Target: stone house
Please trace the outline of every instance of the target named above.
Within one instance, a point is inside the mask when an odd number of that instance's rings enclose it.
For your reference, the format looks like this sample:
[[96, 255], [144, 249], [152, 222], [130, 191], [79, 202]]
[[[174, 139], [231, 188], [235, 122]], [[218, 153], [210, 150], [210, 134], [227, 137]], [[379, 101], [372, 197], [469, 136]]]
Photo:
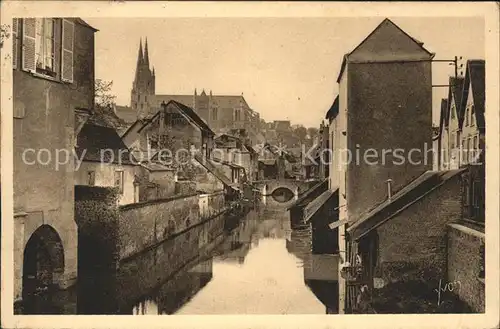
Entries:
[[[12, 21], [13, 51], [12, 55], [13, 75], [13, 136], [14, 160], [13, 164], [14, 194], [14, 300], [18, 301], [45, 287], [57, 286], [63, 288], [73, 284], [77, 276], [77, 251], [78, 231], [74, 216], [74, 160], [72, 154], [76, 136], [91, 112], [94, 104], [94, 34], [98, 31], [79, 18], [46, 18], [17, 18]], [[57, 166], [55, 160], [57, 153], [60, 157]]]
[[451, 169], [466, 165], [477, 160], [476, 158], [484, 148], [485, 127], [484, 114], [485, 86], [485, 60], [467, 60], [465, 68], [465, 76], [457, 78], [450, 77], [450, 84], [448, 98], [442, 100], [442, 104], [440, 116], [440, 131], [439, 148], [441, 152], [440, 163], [440, 170]]
[[[345, 234], [346, 224], [355, 223], [366, 212], [385, 201], [387, 193], [387, 181], [391, 179], [393, 190], [398, 191], [431, 168], [431, 163], [424, 158], [426, 147], [432, 148], [432, 111], [431, 60], [435, 56], [423, 47], [423, 43], [410, 36], [389, 19], [384, 19], [354, 50], [344, 56], [337, 82], [339, 86], [339, 96], [329, 112], [329, 125], [330, 145], [334, 155], [330, 165], [329, 176], [329, 188], [331, 192], [338, 190], [338, 217], [332, 217], [331, 229], [338, 229], [339, 253], [343, 262], [350, 261], [351, 253]], [[385, 151], [394, 149], [411, 150], [420, 150], [412, 155], [412, 161], [396, 161], [395, 156]], [[345, 312], [346, 282], [339, 282], [340, 313]], [[346, 157], [347, 150], [352, 155], [351, 159]], [[367, 154], [371, 157], [367, 162]]]
[[110, 187], [117, 187], [119, 195], [119, 204], [122, 205], [139, 202], [139, 187], [135, 179], [138, 168], [138, 164], [115, 130], [114, 128], [88, 124], [88, 123], [83, 126], [78, 135], [76, 150], [76, 154], [79, 160], [82, 161], [80, 166], [75, 173], [75, 185], [80, 185]]
[[214, 134], [206, 122], [197, 115], [193, 109], [174, 100], [162, 105], [162, 109], [145, 119], [138, 120], [122, 135], [122, 139], [129, 148], [138, 150], [142, 152], [148, 152], [148, 159], [137, 159], [141, 161], [151, 161], [154, 156], [160, 156], [159, 160], [167, 164], [177, 165], [190, 155], [193, 148], [205, 157], [210, 157], [213, 146], [213, 140]]
[[440, 148], [442, 152], [441, 157], [440, 169], [443, 170], [457, 169], [460, 165], [460, 157], [461, 137], [460, 124], [462, 112], [461, 111], [462, 94], [464, 82], [464, 77], [449, 77], [449, 88], [447, 101], [442, 105], [446, 105], [445, 110], [446, 114], [441, 121], [440, 127], [441, 129]]
[[[426, 172], [365, 215], [346, 230], [351, 242], [349, 246], [351, 255], [360, 255], [359, 264], [352, 257], [351, 264], [355, 264], [354, 268], [361, 267], [360, 275], [353, 280], [366, 284], [372, 293], [374, 288], [374, 282], [378, 282], [379, 288], [397, 282], [402, 282], [408, 285], [421, 281], [430, 293], [439, 285], [439, 281], [448, 282], [462, 282], [459, 297], [466, 302], [477, 312], [484, 312], [484, 271], [484, 255], [480, 253], [484, 246], [484, 229], [463, 220], [463, 192], [466, 182], [463, 177], [471, 174], [472, 168], [458, 170]], [[346, 307], [354, 310], [357, 305], [348, 299]], [[465, 251], [469, 257], [466, 263], [461, 255]], [[350, 291], [347, 296], [354, 297], [355, 291]]]
[[465, 73], [460, 110], [461, 114], [459, 124], [462, 154], [462, 160], [460, 165], [466, 165], [470, 163], [475, 163], [479, 160], [478, 157], [485, 148], [485, 120], [484, 116], [485, 106], [485, 60], [468, 60], [466, 64], [466, 73]]
[[237, 137], [226, 134], [219, 134], [214, 140], [215, 146], [212, 152], [214, 160], [222, 163], [235, 165], [244, 168], [244, 179], [248, 181], [255, 181], [257, 157], [256, 153], [252, 147]]
[[122, 136], [123, 141], [131, 150], [142, 163], [154, 163], [174, 168], [176, 180], [183, 180], [194, 181], [197, 185], [196, 189], [205, 192], [212, 192], [220, 190], [231, 181], [221, 170], [217, 170], [211, 162], [215, 134], [203, 119], [199, 117], [193, 109], [176, 101], [163, 102], [162, 109], [148, 118], [137, 120]]

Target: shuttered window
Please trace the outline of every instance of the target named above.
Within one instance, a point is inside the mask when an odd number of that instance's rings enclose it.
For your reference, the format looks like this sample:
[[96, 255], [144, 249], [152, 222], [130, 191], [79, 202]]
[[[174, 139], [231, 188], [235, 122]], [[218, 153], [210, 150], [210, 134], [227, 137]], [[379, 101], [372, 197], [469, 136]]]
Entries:
[[[17, 20], [17, 31], [13, 29], [13, 34], [17, 33], [23, 39], [19, 38], [22, 42], [22, 48], [16, 48], [22, 52], [20, 57], [23, 70], [56, 79], [63, 78], [64, 81], [73, 82], [73, 42], [74, 26], [73, 22], [64, 20], [65, 32], [60, 19], [56, 18], [26, 18]], [[63, 54], [66, 60], [64, 71], [66, 73], [63, 77], [62, 64]], [[15, 65], [19, 59], [19, 55], [15, 59]], [[67, 41], [62, 40], [64, 34]], [[66, 49], [62, 47], [63, 41]], [[16, 28], [16, 22], [13, 27]]]
[[73, 82], [74, 67], [73, 66], [73, 54], [74, 32], [74, 23], [68, 20], [63, 19], [62, 24], [62, 31], [61, 64], [61, 80], [68, 82]]
[[13, 68], [17, 68], [18, 62], [18, 45], [19, 23], [19, 19], [15, 18], [13, 19], [12, 30], [13, 50], [12, 55], [13, 61], [12, 66], [13, 64]]

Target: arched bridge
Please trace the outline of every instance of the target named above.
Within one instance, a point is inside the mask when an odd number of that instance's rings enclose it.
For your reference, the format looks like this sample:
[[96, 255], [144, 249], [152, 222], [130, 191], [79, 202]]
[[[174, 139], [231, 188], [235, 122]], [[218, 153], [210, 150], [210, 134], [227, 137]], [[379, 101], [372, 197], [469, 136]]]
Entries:
[[265, 196], [269, 196], [273, 194], [276, 190], [281, 189], [286, 189], [293, 193], [296, 196], [301, 194], [307, 190], [310, 185], [310, 183], [306, 181], [301, 180], [289, 179], [279, 179], [281, 180], [275, 179], [277, 180], [266, 180], [256, 181], [252, 184], [260, 191], [260, 193]]

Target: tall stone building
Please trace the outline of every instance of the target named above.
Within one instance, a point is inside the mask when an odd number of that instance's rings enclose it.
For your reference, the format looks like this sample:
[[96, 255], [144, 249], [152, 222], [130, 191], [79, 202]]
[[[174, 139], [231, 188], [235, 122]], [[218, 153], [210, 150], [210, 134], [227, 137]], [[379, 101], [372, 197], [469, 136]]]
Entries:
[[[147, 40], [146, 41], [143, 49], [141, 40], [138, 53], [136, 72], [131, 93], [131, 101], [130, 106], [133, 112], [137, 113], [137, 118], [139, 119], [154, 115], [160, 108], [162, 102], [168, 103], [169, 101], [173, 100], [193, 108], [200, 117], [217, 133], [228, 133], [232, 129], [245, 129], [253, 141], [259, 130], [260, 122], [260, 114], [250, 108], [243, 95], [214, 95], [211, 90], [207, 94], [204, 89], [200, 93], [195, 89], [193, 94], [189, 95], [169, 94], [156, 94], [155, 83], [156, 78], [154, 67], [150, 69], [150, 65]], [[117, 110], [117, 115], [121, 116], [121, 112]]]

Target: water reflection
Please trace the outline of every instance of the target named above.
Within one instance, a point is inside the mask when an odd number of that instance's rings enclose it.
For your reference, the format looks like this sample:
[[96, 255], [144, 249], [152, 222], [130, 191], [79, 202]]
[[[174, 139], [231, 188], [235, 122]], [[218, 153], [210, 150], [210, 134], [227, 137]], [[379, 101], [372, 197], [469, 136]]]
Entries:
[[294, 198], [294, 194], [290, 189], [282, 187], [280, 187], [273, 191], [272, 196], [275, 201], [282, 203], [287, 202], [291, 200]]
[[91, 314], [236, 314], [312, 314], [337, 313], [338, 308], [337, 257], [332, 255], [314, 255], [311, 251], [311, 230], [295, 231], [291, 229], [289, 216], [283, 205], [269, 198], [266, 205], [259, 204], [243, 218], [219, 218], [195, 227], [187, 234], [182, 234], [120, 265], [116, 272], [107, 267], [84, 272], [79, 279], [77, 313]]

